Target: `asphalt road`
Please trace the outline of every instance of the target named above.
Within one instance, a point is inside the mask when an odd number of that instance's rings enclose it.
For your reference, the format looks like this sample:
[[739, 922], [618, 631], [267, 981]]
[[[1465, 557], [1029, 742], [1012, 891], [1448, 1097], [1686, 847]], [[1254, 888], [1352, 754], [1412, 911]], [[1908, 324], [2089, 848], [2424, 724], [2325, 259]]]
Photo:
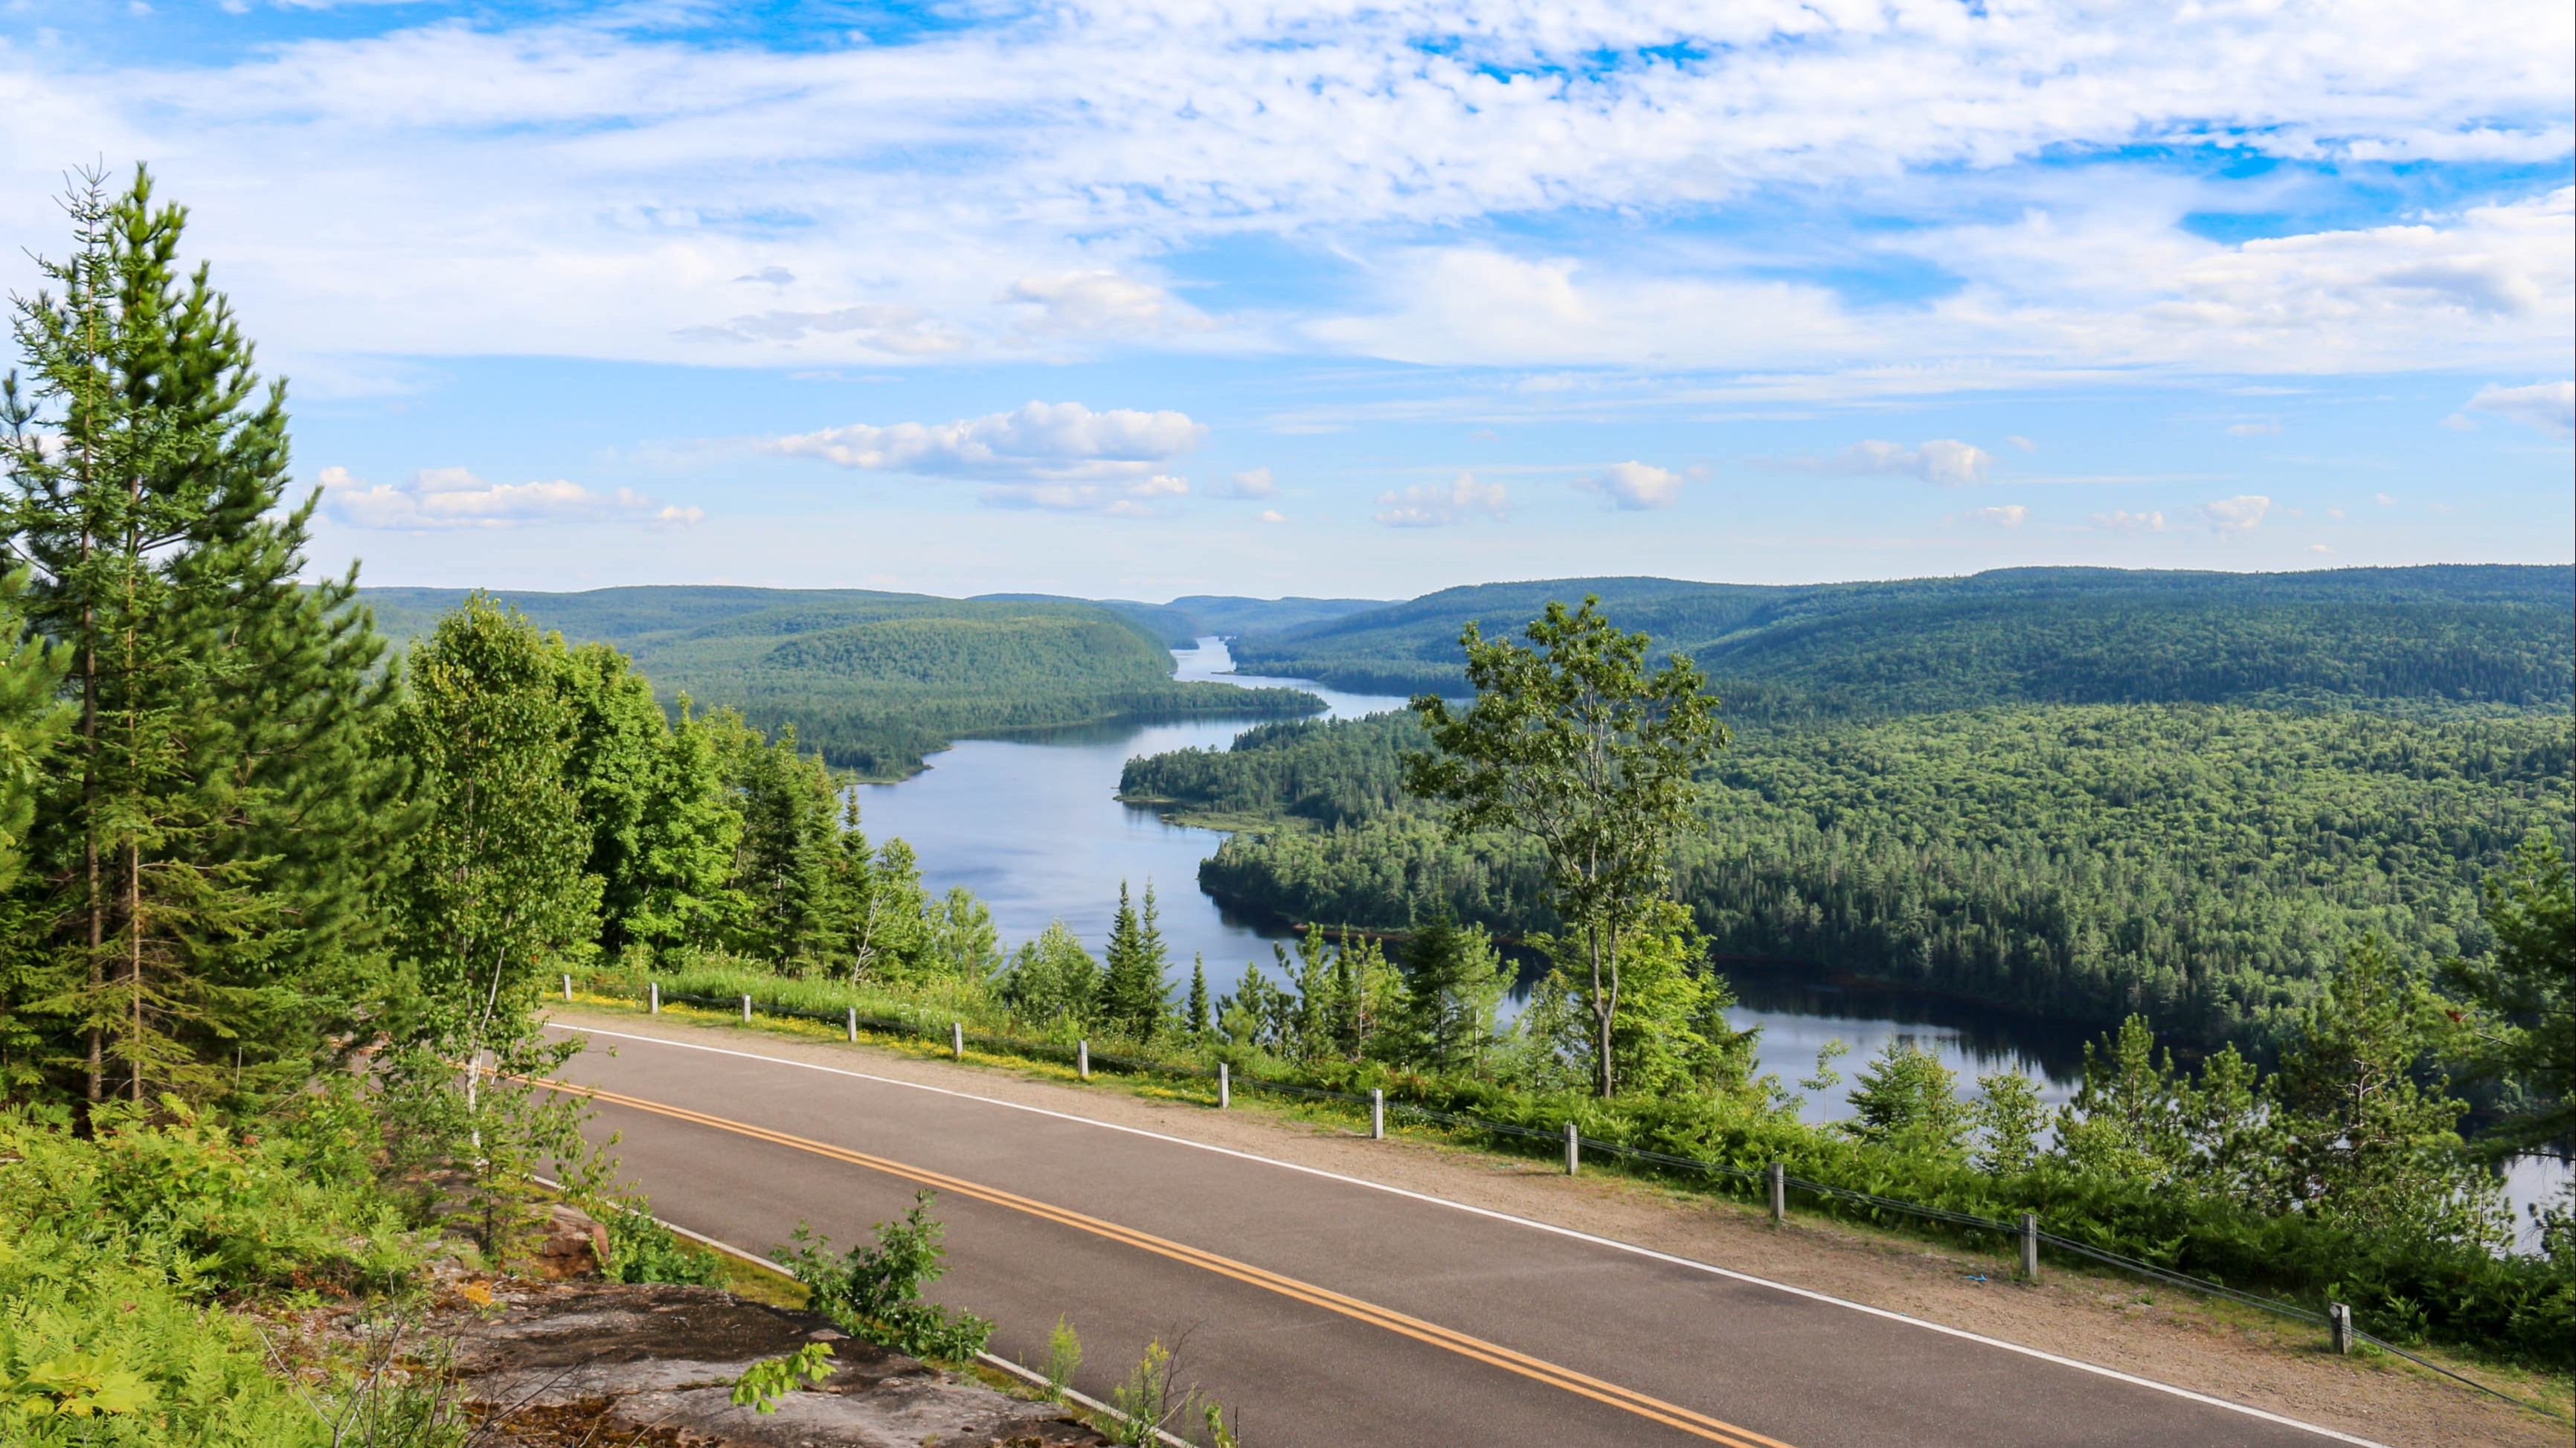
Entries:
[[844, 1071], [602, 1030], [562, 1076], [599, 1090], [599, 1129], [620, 1131], [625, 1168], [667, 1220], [756, 1252], [785, 1241], [801, 1221], [846, 1246], [935, 1186], [951, 1267], [930, 1295], [996, 1321], [995, 1352], [1036, 1364], [1059, 1316], [1075, 1326], [1087, 1350], [1076, 1386], [1104, 1398], [1153, 1339], [1178, 1348], [1183, 1374], [1224, 1405], [1256, 1448], [1380, 1445], [1730, 1445], [1736, 1448], [2069, 1448], [2073, 1445], [2322, 1445], [2338, 1436], [1720, 1270], [1311, 1171], [1071, 1117], [864, 1075], [864, 1057]]

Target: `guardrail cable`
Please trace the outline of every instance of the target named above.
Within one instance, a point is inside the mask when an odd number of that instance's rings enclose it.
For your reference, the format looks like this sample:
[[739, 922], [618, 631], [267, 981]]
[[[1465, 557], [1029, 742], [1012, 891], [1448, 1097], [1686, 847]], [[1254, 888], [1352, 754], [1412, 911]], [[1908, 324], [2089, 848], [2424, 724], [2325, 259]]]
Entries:
[[[2260, 1296], [2042, 1230], [2036, 1236], [2042, 1245], [2176, 1288], [2214, 1297], [2312, 1325], [2326, 1325], [2324, 1313]], [[1953, 1226], [2018, 1238], [2024, 1233], [2019, 1224], [1794, 1177], [1785, 1177], [1786, 1188], [1870, 1209], [1909, 1215]], [[1733, 1180], [1759, 1183], [1767, 1175], [1761, 1170], [1585, 1137], [1575, 1133], [1581, 1150]], [[1454, 1129], [1555, 1143], [1565, 1140], [1560, 1132], [1451, 1112], [1389, 1096], [1384, 1103], [1386, 1111]], [[859, 1027], [883, 1034], [944, 1037], [943, 1022], [821, 1012], [755, 1000], [754, 1009], [765, 1014], [840, 1025], [854, 1018]], [[2500, 1391], [2356, 1328], [2353, 1338], [2506, 1402], [2564, 1421], [2566, 1415]], [[1367, 1095], [1262, 1078], [1240, 1070], [1231, 1077], [1231, 1088], [1368, 1107]], [[1184, 1063], [1089, 1053], [1091, 1066], [1214, 1080], [1215, 1070]], [[963, 1039], [1001, 1047], [1004, 1053], [1074, 1059], [1074, 1046], [988, 1032], [966, 1032]], [[686, 1004], [732, 1012], [740, 1006], [741, 996], [709, 997], [663, 993], [663, 1004]], [[641, 999], [642, 994], [592, 985], [592, 994]]]

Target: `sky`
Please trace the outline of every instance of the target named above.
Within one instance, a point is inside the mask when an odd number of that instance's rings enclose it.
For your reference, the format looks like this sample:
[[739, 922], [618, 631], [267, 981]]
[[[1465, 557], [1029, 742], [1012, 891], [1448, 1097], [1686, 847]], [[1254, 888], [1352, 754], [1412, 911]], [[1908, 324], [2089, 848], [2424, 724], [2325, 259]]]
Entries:
[[1940, 575], [2032, 564], [2267, 569], [2576, 558], [2576, 10], [2562, 0], [2217, 0], [2210, 2], [1495, 0], [1118, 0], [879, 5], [0, 0], [0, 285], [25, 298], [69, 238], [58, 200], [74, 168], [148, 163], [292, 401], [298, 490], [322, 489], [312, 566], [376, 583], [551, 589], [685, 582], [1162, 598], [1194, 593], [1395, 597], [1488, 580], [1632, 573], [1761, 583]]

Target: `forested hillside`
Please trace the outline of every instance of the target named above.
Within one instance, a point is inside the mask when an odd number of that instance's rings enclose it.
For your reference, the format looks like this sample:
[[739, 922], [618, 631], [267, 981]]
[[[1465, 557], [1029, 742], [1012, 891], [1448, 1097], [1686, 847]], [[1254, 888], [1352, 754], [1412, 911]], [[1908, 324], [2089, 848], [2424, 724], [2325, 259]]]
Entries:
[[1652, 634], [1658, 652], [1687, 652], [1733, 700], [1736, 718], [1815, 719], [2020, 702], [2093, 703], [2405, 704], [2435, 700], [2531, 706], [2576, 700], [2576, 571], [2563, 566], [2448, 566], [2281, 574], [2222, 574], [2061, 568], [2004, 570], [1962, 578], [1790, 587], [1708, 584], [1644, 578], [1584, 579], [1452, 589], [1380, 610], [1239, 639], [1233, 651], [1242, 669], [1359, 689], [1448, 692], [1460, 688], [1458, 632], [1471, 619], [1489, 634], [1515, 629], [1553, 598], [1571, 602], [1595, 592], [1622, 627]]
[[1386, 600], [1291, 598], [1268, 600], [1229, 596], [1191, 595], [1161, 605], [1125, 599], [1083, 600], [1058, 595], [998, 593], [975, 596], [974, 601], [1091, 603], [1130, 619], [1174, 648], [1186, 648], [1199, 638], [1213, 635], [1230, 636], [1253, 632], [1273, 632], [1386, 607]]
[[[2353, 938], [2373, 931], [2415, 962], [2482, 947], [2476, 881], [2535, 827], [2566, 836], [2572, 772], [2570, 721], [2545, 713], [2423, 719], [2198, 705], [2132, 706], [2005, 707], [1813, 729], [1743, 731], [1709, 776], [1705, 827], [1678, 855], [1678, 892], [1719, 952], [1850, 969], [2085, 1021], [2147, 1010], [2164, 1029], [2201, 1041], [2271, 1039]], [[1121, 794], [1244, 827], [1202, 867], [1202, 885], [1227, 903], [1283, 918], [1402, 928], [1444, 910], [1506, 932], [1548, 928], [1536, 856], [1498, 841], [1454, 845], [1400, 786], [1398, 758], [1424, 741], [1409, 714], [1349, 723], [1284, 723], [1247, 730], [1231, 752], [1186, 751], [1130, 761]]]
[[[964, 600], [847, 590], [772, 590], [714, 587], [656, 587], [500, 595], [542, 628], [561, 632], [570, 642], [608, 642], [647, 669], [666, 705], [684, 693], [702, 706], [737, 707], [756, 728], [790, 729], [833, 764], [875, 777], [899, 777], [920, 768], [922, 756], [957, 737], [1134, 717], [1213, 713], [1249, 716], [1303, 714], [1319, 706], [1310, 694], [1172, 680], [1172, 660], [1160, 636], [1134, 618], [1081, 600], [1021, 599]], [[407, 638], [466, 597], [458, 590], [382, 589], [363, 592], [390, 637]]]

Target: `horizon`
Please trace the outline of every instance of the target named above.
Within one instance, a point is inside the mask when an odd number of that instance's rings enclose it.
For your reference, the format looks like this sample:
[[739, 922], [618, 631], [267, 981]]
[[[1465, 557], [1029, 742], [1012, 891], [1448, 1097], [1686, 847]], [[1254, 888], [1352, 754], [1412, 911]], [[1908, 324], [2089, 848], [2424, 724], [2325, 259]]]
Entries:
[[2006, 566], [2287, 568], [2576, 560], [2576, 14], [2561, 2], [2105, 12], [1952, 0], [1716, 12], [1652, 0], [1517, 15], [1434, 0], [1394, 10], [892, 5], [734, 11], [596, 3], [165, 6], [16, 0], [0, 57], [0, 290], [35, 291], [34, 255], [64, 251], [64, 167], [148, 162], [271, 374], [292, 378], [296, 481], [325, 491], [310, 558], [318, 576], [362, 558], [386, 587], [468, 575], [505, 588], [571, 591], [684, 577], [938, 594], [1417, 596], [1461, 577], [1662, 574], [1762, 583], [1955, 575]]

